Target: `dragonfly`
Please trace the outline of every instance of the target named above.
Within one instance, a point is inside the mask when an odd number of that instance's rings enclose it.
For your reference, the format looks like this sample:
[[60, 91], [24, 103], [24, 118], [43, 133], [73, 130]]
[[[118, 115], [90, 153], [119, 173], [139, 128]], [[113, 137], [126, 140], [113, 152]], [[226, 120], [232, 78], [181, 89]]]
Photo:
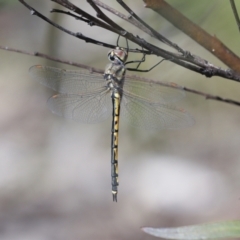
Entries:
[[103, 75], [98, 73], [81, 68], [79, 71], [68, 70], [47, 66], [38, 65], [32, 66], [29, 70], [30, 74], [36, 81], [59, 93], [48, 99], [48, 106], [52, 112], [63, 117], [79, 121], [83, 123], [97, 123], [105, 120], [110, 117], [112, 112], [111, 143], [111, 180], [113, 201], [117, 202], [118, 187], [119, 183], [118, 162], [118, 147], [119, 127], [120, 113], [122, 118], [128, 120], [133, 126], [145, 129], [156, 130], [187, 127], [193, 125], [194, 121], [191, 115], [182, 109], [174, 106], [170, 103], [177, 101], [185, 95], [184, 91], [171, 88], [169, 84], [163, 85], [156, 82], [146, 82], [136, 76], [126, 76], [128, 52], [123, 48], [117, 47], [108, 52], [108, 58], [110, 62], [106, 67]]

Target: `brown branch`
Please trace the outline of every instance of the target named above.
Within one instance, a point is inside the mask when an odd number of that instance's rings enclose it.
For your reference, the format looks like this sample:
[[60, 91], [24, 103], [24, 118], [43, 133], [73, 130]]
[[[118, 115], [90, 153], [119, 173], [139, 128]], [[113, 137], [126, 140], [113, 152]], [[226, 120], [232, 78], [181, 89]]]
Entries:
[[143, 0], [145, 3], [145, 7], [150, 8], [162, 16], [170, 22], [176, 27], [192, 38], [194, 40], [210, 52], [217, 57], [224, 63], [236, 72], [240, 73], [240, 58], [236, 55], [215, 36], [212, 36], [202, 29], [197, 25], [192, 22], [178, 11], [171, 6], [163, 0]]
[[[202, 92], [182, 86], [172, 83], [163, 82], [137, 76], [133, 76], [136, 78], [140, 81], [158, 84], [163, 86], [172, 88], [186, 91], [203, 97], [206, 99], [208, 99], [222, 102], [237, 106], [240, 106], [240, 102], [231, 99], [223, 98], [219, 96], [214, 95]], [[86, 69], [92, 72], [103, 74], [104, 72], [103, 70], [95, 68], [82, 64], [53, 57], [49, 56], [49, 55], [37, 52], [29, 52], [22, 50], [7, 47], [1, 46], [0, 45], [0, 49], [7, 51], [14, 52], [26, 55], [39, 57], [42, 58], [69, 65], [74, 66], [81, 68]]]

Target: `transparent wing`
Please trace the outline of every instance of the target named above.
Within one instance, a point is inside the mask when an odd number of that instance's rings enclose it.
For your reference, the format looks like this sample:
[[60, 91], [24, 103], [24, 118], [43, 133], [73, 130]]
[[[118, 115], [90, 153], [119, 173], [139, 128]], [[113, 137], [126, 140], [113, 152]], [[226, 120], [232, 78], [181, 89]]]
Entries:
[[104, 91], [99, 94], [86, 94], [82, 95], [68, 94], [59, 94], [52, 97], [48, 100], [48, 106], [52, 112], [64, 117], [67, 118], [79, 121], [83, 123], [97, 123], [106, 120], [110, 116], [112, 111], [111, 98], [107, 91]]
[[102, 88], [102, 87], [106, 85], [104, 78], [103, 80], [103, 75], [91, 72], [82, 68], [80, 71], [74, 71], [61, 69], [47, 66], [35, 65], [30, 68], [29, 71], [30, 75], [36, 80], [42, 84], [60, 93], [69, 94], [80, 94], [92, 92]]
[[175, 89], [167, 86], [172, 86], [172, 85], [176, 86], [178, 85], [174, 83], [162, 82], [149, 82], [145, 81], [139, 77], [129, 76], [125, 78], [125, 80], [123, 90], [123, 92], [130, 94], [134, 97], [134, 96], [138, 96], [141, 98], [154, 103], [163, 103], [174, 102], [178, 100], [179, 100], [185, 96], [185, 94], [184, 90], [179, 89]]
[[121, 111], [121, 116], [129, 122], [133, 126], [151, 130], [158, 129], [156, 130], [165, 129], [173, 129], [182, 128], [190, 126], [194, 124], [194, 120], [191, 115], [186, 112], [182, 109], [177, 108], [173, 106], [165, 104], [160, 104], [156, 105], [149, 102], [137, 99], [130, 96], [124, 96], [122, 100]]

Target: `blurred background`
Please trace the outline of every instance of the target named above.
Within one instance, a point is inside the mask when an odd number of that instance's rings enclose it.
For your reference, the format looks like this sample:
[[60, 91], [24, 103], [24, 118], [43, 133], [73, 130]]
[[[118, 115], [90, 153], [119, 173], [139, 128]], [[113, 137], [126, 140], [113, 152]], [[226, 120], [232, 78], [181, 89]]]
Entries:
[[[240, 109], [234, 106], [208, 100], [192, 94], [186, 94], [185, 98], [175, 104], [187, 110], [195, 118], [195, 126], [185, 129], [154, 132], [133, 128], [120, 120], [119, 158], [120, 184], [117, 204], [112, 202], [110, 179], [110, 145], [111, 119], [96, 125], [86, 125], [53, 115], [46, 105], [47, 99], [55, 93], [30, 78], [28, 70], [32, 65], [40, 64], [70, 69], [76, 68], [39, 58], [0, 50], [0, 239], [6, 240], [15, 239], [33, 240], [53, 239], [153, 239], [139, 230], [141, 226], [164, 227], [173, 227], [229, 219], [238, 219], [240, 211], [240, 147]], [[54, 28], [28, 11], [19, 1], [0, 0], [0, 45], [33, 52], [37, 51], [66, 60], [73, 61], [103, 69], [108, 62], [107, 57], [108, 49], [90, 44], [68, 35]], [[239, 54], [240, 36], [229, 1], [221, 0], [183, 1], [167, 0], [170, 4], [210, 34], [215, 35], [235, 53]], [[206, 78], [165, 60], [160, 66], [142, 76], [162, 81], [169, 81], [205, 92], [239, 101], [239, 83], [217, 77]], [[124, 1], [144, 20], [163, 35], [184, 49], [205, 59], [222, 68], [227, 67], [204, 49], [153, 11], [145, 8], [143, 1]], [[117, 36], [99, 28], [89, 26], [69, 17], [48, 12], [53, 8], [59, 8], [56, 4], [50, 1], [29, 0], [28, 3], [45, 15], [68, 29], [111, 44], [116, 44]], [[111, 18], [134, 34], [163, 47], [144, 33], [107, 12]], [[93, 9], [84, 1], [71, 0], [87, 12], [95, 15]], [[116, 1], [103, 0], [106, 4], [126, 14]], [[148, 57], [142, 68], [148, 68], [158, 61], [158, 58]], [[240, 3], [236, 1], [238, 10], [240, 10]], [[130, 47], [139, 47], [131, 43]]]

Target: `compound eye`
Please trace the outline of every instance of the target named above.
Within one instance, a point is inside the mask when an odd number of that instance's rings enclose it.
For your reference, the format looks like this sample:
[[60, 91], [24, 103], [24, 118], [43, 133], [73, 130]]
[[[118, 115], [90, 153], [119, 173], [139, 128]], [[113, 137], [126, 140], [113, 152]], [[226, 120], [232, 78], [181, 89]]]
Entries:
[[114, 56], [110, 56], [109, 58], [112, 62], [113, 61], [115, 60]]

